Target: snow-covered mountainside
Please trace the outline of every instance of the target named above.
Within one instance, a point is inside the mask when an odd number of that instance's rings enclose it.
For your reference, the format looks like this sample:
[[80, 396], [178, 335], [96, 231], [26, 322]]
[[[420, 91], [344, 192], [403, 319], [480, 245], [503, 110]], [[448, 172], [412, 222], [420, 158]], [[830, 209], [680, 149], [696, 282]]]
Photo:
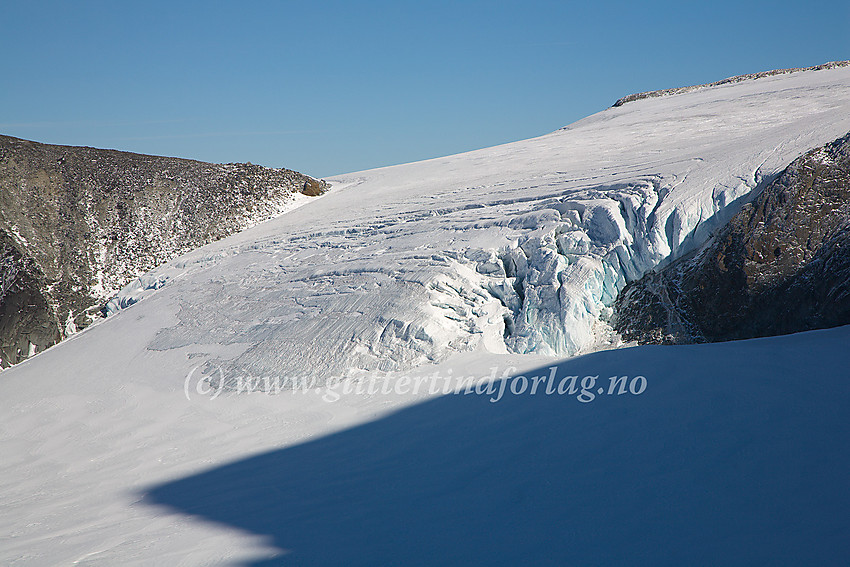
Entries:
[[439, 159], [331, 178], [332, 191], [320, 201], [213, 246], [192, 253], [149, 275], [165, 283], [160, 293], [176, 304], [176, 323], [160, 331], [147, 348], [163, 351], [203, 343], [227, 345], [227, 354], [202, 349], [205, 371], [231, 376], [343, 376], [354, 371], [403, 370], [465, 350], [569, 356], [591, 349], [608, 340], [606, 318], [619, 289], [651, 268], [693, 249], [730, 218], [752, 191], [763, 186], [802, 153], [850, 131], [850, 67], [761, 78], [669, 97], [645, 99], [604, 111], [540, 138]]
[[275, 216], [299, 202], [300, 193], [321, 193], [325, 184], [294, 171], [243, 164], [217, 165], [188, 160], [82, 147], [48, 145], [0, 135], [0, 351], [0, 365], [8, 366], [44, 349], [91, 323], [111, 297], [138, 276], [174, 257]]
[[844, 357], [850, 327], [765, 339], [705, 345], [636, 347], [563, 358], [615, 342], [606, 321], [618, 292], [627, 283], [694, 250], [797, 157], [850, 131], [850, 66], [777, 75], [629, 102], [539, 138], [444, 158], [339, 176], [321, 199], [170, 261], [124, 289], [111, 305], [113, 315], [1, 374], [0, 388], [0, 563], [16, 565], [433, 565], [437, 564], [538, 565], [847, 565], [850, 524], [846, 521], [850, 392]]

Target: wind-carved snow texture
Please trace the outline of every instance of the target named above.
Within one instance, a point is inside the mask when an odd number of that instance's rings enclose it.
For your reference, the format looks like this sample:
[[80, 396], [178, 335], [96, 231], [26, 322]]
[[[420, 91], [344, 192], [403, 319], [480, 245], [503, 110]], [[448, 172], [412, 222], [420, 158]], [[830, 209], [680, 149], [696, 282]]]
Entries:
[[[737, 210], [750, 194], [803, 153], [850, 131], [850, 67], [761, 78], [667, 97], [649, 98], [607, 110], [540, 138], [423, 162], [339, 176], [325, 198], [188, 255], [148, 274], [153, 282], [166, 275], [167, 283], [152, 294], [173, 308], [175, 324], [162, 330], [148, 347], [155, 350], [182, 349], [216, 384], [234, 388], [243, 377], [273, 377], [280, 381], [308, 376], [321, 382], [366, 371], [403, 371], [468, 350], [569, 355], [590, 350], [609, 340], [606, 319], [615, 296], [626, 283], [700, 245]], [[141, 285], [121, 295], [139, 294]]]

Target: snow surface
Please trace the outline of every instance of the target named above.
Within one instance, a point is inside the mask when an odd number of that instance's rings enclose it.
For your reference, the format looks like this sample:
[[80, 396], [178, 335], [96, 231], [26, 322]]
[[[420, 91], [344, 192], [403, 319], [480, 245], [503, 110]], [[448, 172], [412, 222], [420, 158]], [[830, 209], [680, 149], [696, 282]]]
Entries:
[[[624, 282], [704, 241], [750, 192], [805, 151], [850, 132], [850, 67], [773, 77], [614, 107], [541, 138], [429, 161], [340, 176], [329, 194], [277, 218], [183, 256], [136, 281], [115, 300], [144, 299], [8, 371], [0, 379], [0, 563], [33, 565], [386, 564], [723, 564], [848, 565], [848, 428], [845, 412], [850, 396], [844, 353], [850, 328], [728, 344], [621, 349], [561, 360], [615, 340], [606, 334], [604, 313]], [[515, 375], [546, 376], [554, 364], [557, 378], [599, 376], [594, 385], [563, 395], [494, 393], [450, 394], [426, 389], [440, 377], [474, 376], [522, 387]], [[325, 388], [236, 393], [263, 381], [290, 386], [299, 379]], [[625, 376], [641, 393], [608, 394], [610, 376]], [[392, 386], [387, 394], [367, 389], [375, 377]], [[411, 392], [407, 376], [421, 379], [426, 388]]]
[[[328, 403], [321, 393], [198, 395], [192, 382], [188, 401], [176, 372], [188, 366], [184, 352], [140, 353], [136, 339], [148, 339], [167, 321], [158, 297], [153, 298], [156, 309], [118, 330], [111, 320], [79, 335], [4, 374], [0, 386], [3, 463], [0, 467], [0, 562], [9, 565], [458, 565], [846, 565], [850, 561], [847, 480], [850, 470], [846, 355], [850, 327], [769, 339], [684, 347], [642, 347], [600, 352], [558, 363], [556, 378], [596, 376], [607, 392], [611, 376], [646, 377], [647, 385], [642, 394], [602, 395], [585, 404], [576, 395], [510, 394], [491, 404], [496, 393], [438, 396], [408, 395], [348, 394]], [[426, 372], [486, 377], [494, 366], [497, 379], [513, 365], [528, 376], [549, 375], [551, 362], [518, 355], [466, 355]], [[92, 353], [110, 353], [123, 353], [92, 365]]]

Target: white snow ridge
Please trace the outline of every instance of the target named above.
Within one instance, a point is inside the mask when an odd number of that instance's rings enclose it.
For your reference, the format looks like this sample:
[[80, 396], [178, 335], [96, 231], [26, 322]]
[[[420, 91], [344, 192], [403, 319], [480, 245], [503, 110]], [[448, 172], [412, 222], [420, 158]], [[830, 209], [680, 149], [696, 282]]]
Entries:
[[[850, 538], [846, 407], [850, 401], [845, 354], [850, 327], [768, 339], [719, 344], [598, 350], [618, 343], [605, 319], [624, 284], [704, 243], [752, 193], [804, 152], [850, 132], [850, 66], [758, 78], [633, 102], [605, 110], [546, 136], [453, 156], [338, 176], [328, 193], [294, 210], [169, 262], [127, 286], [110, 304], [111, 316], [5, 372], [0, 381], [0, 564], [7, 565], [802, 565], [847, 565]], [[436, 377], [489, 377], [509, 386], [495, 404], [487, 392], [457, 393], [428, 388]], [[324, 388], [245, 394], [247, 377], [294, 384], [299, 379]], [[582, 389], [532, 394], [525, 387], [537, 377], [579, 381]], [[390, 389], [345, 389], [381, 378]]]

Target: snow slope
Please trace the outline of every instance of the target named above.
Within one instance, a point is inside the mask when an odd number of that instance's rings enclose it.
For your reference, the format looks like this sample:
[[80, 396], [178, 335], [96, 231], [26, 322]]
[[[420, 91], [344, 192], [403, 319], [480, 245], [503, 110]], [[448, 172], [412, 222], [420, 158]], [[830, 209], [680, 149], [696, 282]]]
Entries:
[[[561, 362], [557, 358], [594, 348], [607, 340], [601, 318], [623, 282], [703, 241], [734, 209], [727, 208], [806, 150], [850, 131], [850, 67], [772, 77], [632, 103], [607, 110], [547, 136], [456, 156], [338, 177], [330, 193], [274, 220], [193, 252], [154, 271], [125, 292], [145, 299], [1, 375], [0, 396], [0, 564], [309, 564], [452, 563], [529, 564], [846, 564], [847, 426], [842, 411], [850, 399], [842, 356], [850, 329], [731, 344], [607, 351]], [[505, 395], [496, 404], [485, 394], [440, 396], [439, 391], [345, 392], [344, 385], [404, 382], [405, 370], [429, 384], [438, 376], [512, 377], [516, 371], [542, 376], [553, 363], [558, 376], [598, 376], [604, 394], [585, 404], [573, 395]], [[290, 386], [299, 378], [330, 389], [237, 394], [251, 376]], [[604, 395], [612, 375], [646, 378], [642, 394]]]
[[[320, 393], [196, 395], [193, 382], [188, 401], [174, 372], [185, 365], [179, 354], [119, 356], [92, 365], [91, 353], [135, 351], [134, 338], [148, 339], [164, 320], [152, 314], [129, 325], [136, 336], [118, 333], [107, 323], [86, 331], [86, 348], [76, 337], [5, 373], [0, 385], [3, 462], [0, 466], [0, 562], [7, 565], [514, 565], [846, 565], [850, 561], [847, 478], [850, 473], [846, 348], [850, 327], [768, 339], [681, 347], [650, 346], [600, 352], [558, 363], [556, 378], [595, 376], [608, 392], [611, 376], [646, 377], [642, 394], [602, 395], [585, 404], [575, 395], [507, 394], [494, 404], [495, 393], [439, 396], [409, 407], [419, 396], [350, 393], [328, 403]], [[467, 356], [427, 373], [487, 376], [495, 366], [497, 378], [518, 362], [527, 376], [550, 375], [552, 363], [518, 356]]]

